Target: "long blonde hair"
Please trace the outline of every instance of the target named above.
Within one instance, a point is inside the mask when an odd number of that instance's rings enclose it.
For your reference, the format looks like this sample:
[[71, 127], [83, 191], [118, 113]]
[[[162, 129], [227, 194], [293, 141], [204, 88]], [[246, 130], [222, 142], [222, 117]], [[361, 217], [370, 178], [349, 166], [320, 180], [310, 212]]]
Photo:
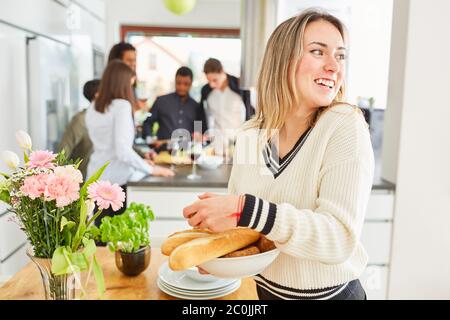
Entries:
[[[303, 42], [305, 30], [307, 25], [315, 21], [323, 20], [329, 22], [337, 28], [345, 42], [347, 37], [345, 27], [339, 19], [325, 12], [314, 9], [308, 9], [301, 14], [285, 21], [276, 28], [269, 39], [262, 62], [257, 83], [257, 109], [256, 116], [249, 122], [249, 126], [261, 129], [271, 136], [268, 131], [275, 129], [281, 129], [288, 114], [292, 107], [299, 104], [299, 97], [295, 86], [296, 82], [296, 71], [301, 57], [303, 53]], [[311, 121], [312, 126], [317, 120], [321, 113], [334, 104], [342, 102], [344, 95], [344, 84], [342, 84], [337, 95], [330, 106], [323, 107], [318, 110]]]

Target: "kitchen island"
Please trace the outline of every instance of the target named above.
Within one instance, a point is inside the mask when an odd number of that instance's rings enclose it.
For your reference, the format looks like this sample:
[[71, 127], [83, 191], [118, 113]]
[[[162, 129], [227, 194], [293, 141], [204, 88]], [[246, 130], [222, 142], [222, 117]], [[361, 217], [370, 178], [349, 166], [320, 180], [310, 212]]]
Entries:
[[[152, 248], [151, 262], [147, 270], [135, 277], [128, 277], [122, 274], [115, 265], [114, 254], [109, 251], [104, 247], [98, 248], [97, 257], [104, 273], [106, 290], [103, 299], [108, 300], [180, 300], [162, 292], [157, 286], [158, 270], [161, 265], [168, 259], [161, 254], [159, 248]], [[44, 299], [44, 292], [40, 274], [36, 266], [31, 261], [27, 265], [5, 284], [4, 286], [0, 287], [0, 300], [39, 300]], [[249, 278], [244, 278], [238, 290], [228, 295], [217, 300], [257, 300], [256, 285], [253, 279]], [[92, 278], [88, 287], [88, 299], [98, 299], [95, 284]]]

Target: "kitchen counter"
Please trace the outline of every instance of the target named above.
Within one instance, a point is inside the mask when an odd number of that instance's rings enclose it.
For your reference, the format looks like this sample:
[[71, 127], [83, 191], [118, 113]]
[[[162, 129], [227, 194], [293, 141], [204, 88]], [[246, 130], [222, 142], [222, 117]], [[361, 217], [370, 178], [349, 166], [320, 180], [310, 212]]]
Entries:
[[[129, 182], [127, 186], [134, 187], [153, 187], [176, 188], [227, 188], [229, 178], [232, 166], [231, 164], [225, 164], [214, 170], [202, 170], [197, 166], [197, 173], [203, 177], [198, 180], [190, 180], [186, 178], [191, 172], [191, 165], [185, 165], [177, 166], [175, 170], [176, 175], [171, 178], [167, 178], [151, 176], [148, 176], [137, 182]], [[380, 190], [395, 191], [395, 185], [381, 178], [380, 173], [379, 166], [376, 166], [372, 189], [375, 190]]]
[[231, 173], [231, 165], [225, 164], [214, 170], [203, 170], [197, 165], [197, 173], [203, 178], [196, 180], [190, 180], [186, 177], [191, 173], [192, 167], [191, 165], [184, 165], [176, 166], [175, 171], [176, 175], [174, 177], [168, 178], [152, 176], [148, 176], [137, 182], [128, 182], [128, 186], [133, 187], [176, 187], [197, 188], [195, 187], [204, 188], [227, 188], [229, 177]]
[[[102, 267], [105, 278], [106, 291], [104, 297], [105, 300], [180, 300], [166, 294], [159, 289], [156, 282], [158, 269], [168, 258], [162, 255], [159, 248], [152, 248], [151, 262], [147, 270], [138, 276], [134, 277], [128, 277], [123, 275], [117, 268], [115, 264], [114, 255], [104, 247], [99, 247], [97, 254], [97, 258]], [[43, 287], [40, 274], [36, 266], [31, 262], [0, 288], [0, 300], [40, 300], [44, 299]], [[228, 295], [217, 300], [257, 300], [256, 285], [252, 278], [246, 278], [242, 280], [241, 287], [236, 291]], [[88, 299], [98, 299], [95, 284], [93, 276], [88, 287]]]

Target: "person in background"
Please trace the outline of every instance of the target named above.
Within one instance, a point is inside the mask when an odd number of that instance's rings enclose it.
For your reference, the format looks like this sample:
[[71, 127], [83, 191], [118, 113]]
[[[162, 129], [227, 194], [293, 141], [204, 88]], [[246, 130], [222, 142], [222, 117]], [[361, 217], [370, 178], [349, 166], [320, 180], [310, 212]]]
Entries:
[[[67, 126], [65, 130], [58, 148], [58, 153], [64, 149], [67, 157], [74, 160], [78, 159], [83, 160], [80, 165], [79, 168], [83, 175], [85, 181], [87, 178], [87, 168], [90, 156], [93, 149], [92, 143], [89, 137], [85, 122], [86, 108], [73, 116], [70, 122]], [[90, 103], [94, 100], [100, 85], [100, 80], [94, 78], [94, 80], [87, 81], [83, 87], [83, 95]]]
[[152, 115], [144, 122], [143, 135], [144, 139], [148, 136], [152, 134], [152, 129], [155, 122], [159, 122], [159, 128], [157, 132], [157, 136], [159, 140], [170, 139], [175, 129], [186, 129], [190, 134], [194, 134], [194, 121], [201, 121], [203, 130], [205, 127], [205, 117], [203, 109], [189, 94], [192, 85], [193, 77], [192, 71], [187, 67], [180, 67], [177, 71], [175, 77], [175, 92], [162, 96], [158, 97], [155, 101], [150, 111]]
[[[241, 90], [239, 87], [239, 79], [229, 74], [225, 73], [221, 61], [211, 58], [204, 63], [204, 70], [208, 83], [201, 90], [201, 98], [200, 105], [206, 109], [208, 120], [211, 122], [213, 118], [214, 124], [208, 122], [208, 127], [220, 130], [233, 129], [239, 128], [243, 123], [254, 115], [254, 109], [250, 103], [250, 94], [248, 90]], [[205, 101], [207, 105], [205, 108]]]
[[[101, 179], [120, 185], [126, 193], [126, 185], [128, 181], [138, 181], [148, 174], [159, 176], [170, 177], [174, 175], [173, 171], [162, 167], [152, 165], [149, 161], [142, 158], [133, 150], [134, 136], [134, 127], [131, 109], [131, 101], [133, 100], [132, 85], [135, 79], [135, 72], [128, 66], [119, 60], [112, 60], [105, 69], [101, 82], [97, 98], [89, 107], [86, 114], [86, 125], [94, 149], [88, 167], [88, 175], [91, 175], [109, 161]], [[111, 208], [104, 210], [94, 223], [98, 226], [104, 216], [111, 216], [123, 213], [126, 208], [126, 202], [121, 210], [114, 212]]]
[[[137, 55], [136, 48], [132, 44], [125, 42], [119, 42], [112, 47], [109, 53], [108, 62], [115, 60], [120, 60], [131, 68], [134, 73], [136, 73], [136, 63]], [[143, 98], [139, 91], [137, 87], [137, 81], [135, 76], [132, 86], [133, 99], [130, 101], [132, 108], [133, 120], [137, 114], [138, 119], [143, 114], [147, 113], [147, 100]], [[146, 152], [140, 149], [141, 148], [134, 147], [134, 151], [135, 151], [142, 157], [148, 160], [150, 160], [152, 152]], [[139, 124], [135, 128], [135, 138], [139, 139], [142, 134]], [[136, 120], [135, 123], [136, 126]]]
[[113, 60], [118, 59], [125, 63], [126, 64], [135, 72], [136, 72], [136, 48], [132, 45], [129, 43], [123, 42], [121, 42], [114, 45], [109, 52], [108, 61], [109, 62]]
[[368, 256], [361, 242], [361, 235], [374, 174], [374, 156], [367, 124], [359, 108], [345, 103], [344, 83], [346, 67], [346, 31], [341, 21], [328, 13], [315, 10], [307, 10], [280, 24], [270, 36], [263, 59], [257, 85], [258, 105], [257, 116], [250, 121], [237, 136], [235, 155], [240, 161], [234, 162], [228, 186], [229, 195], [203, 194], [198, 201], [185, 208], [183, 213], [191, 226], [209, 229], [216, 232], [234, 228], [238, 226], [256, 230], [273, 242], [281, 254], [264, 270], [254, 277], [259, 299], [303, 299], [364, 300], [367, 296], [359, 280], [367, 265]]

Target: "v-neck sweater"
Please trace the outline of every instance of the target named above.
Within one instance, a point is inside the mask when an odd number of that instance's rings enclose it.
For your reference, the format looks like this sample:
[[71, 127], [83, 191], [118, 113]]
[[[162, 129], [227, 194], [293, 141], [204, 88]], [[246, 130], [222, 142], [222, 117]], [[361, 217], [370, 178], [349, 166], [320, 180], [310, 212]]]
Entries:
[[257, 230], [273, 241], [281, 252], [271, 265], [254, 279], [286, 293], [294, 293], [302, 290], [328, 288], [343, 284], [360, 277], [368, 263], [368, 256], [361, 243], [360, 238], [372, 185], [374, 170], [374, 157], [368, 127], [361, 113], [353, 106], [342, 104], [332, 107], [323, 114], [315, 124], [301, 148], [280, 175], [276, 179], [264, 161], [263, 150], [267, 143], [262, 140], [258, 129], [246, 129], [239, 132], [236, 142], [233, 166], [227, 190], [232, 194], [246, 194], [246, 199], [239, 225]]

